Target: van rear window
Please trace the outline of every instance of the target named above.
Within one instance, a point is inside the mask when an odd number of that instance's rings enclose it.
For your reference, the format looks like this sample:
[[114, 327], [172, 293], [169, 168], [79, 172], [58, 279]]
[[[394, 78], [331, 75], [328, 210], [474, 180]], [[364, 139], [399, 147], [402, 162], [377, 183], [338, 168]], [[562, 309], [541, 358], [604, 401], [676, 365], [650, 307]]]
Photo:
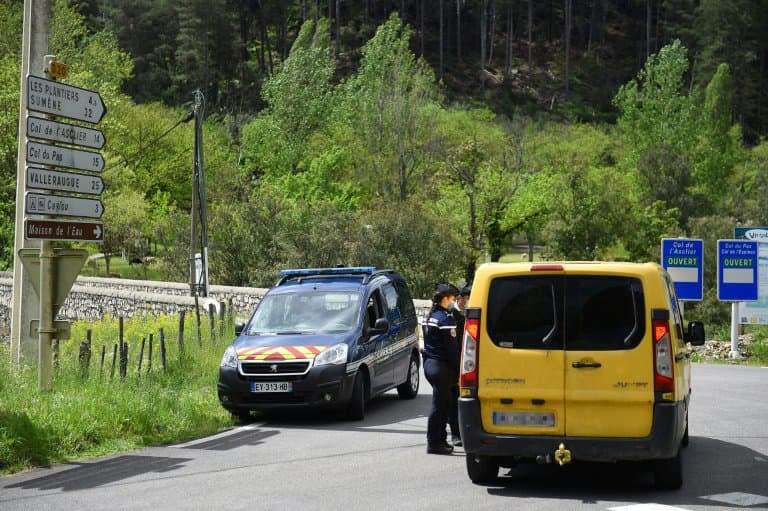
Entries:
[[562, 339], [557, 310], [561, 308], [562, 300], [562, 278], [542, 277], [495, 278], [491, 283], [488, 300], [488, 331], [493, 342], [503, 347], [526, 348], [562, 348]]
[[589, 350], [629, 349], [639, 344], [645, 334], [645, 317], [642, 285], [638, 279], [622, 277], [584, 276], [520, 276], [494, 279], [491, 284], [488, 300], [487, 329], [492, 341], [499, 346], [511, 348]]

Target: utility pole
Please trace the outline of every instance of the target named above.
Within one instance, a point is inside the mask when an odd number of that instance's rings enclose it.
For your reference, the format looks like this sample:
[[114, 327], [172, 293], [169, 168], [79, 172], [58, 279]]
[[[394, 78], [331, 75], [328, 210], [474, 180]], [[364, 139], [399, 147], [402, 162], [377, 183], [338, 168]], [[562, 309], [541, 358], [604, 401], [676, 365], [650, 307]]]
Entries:
[[[193, 296], [208, 296], [209, 292], [208, 267], [208, 241], [203, 149], [202, 124], [205, 113], [205, 97], [199, 89], [195, 91], [193, 112], [195, 123], [195, 131], [192, 194], [190, 253], [190, 291]], [[198, 221], [200, 225], [199, 235], [197, 228]], [[197, 265], [200, 260], [199, 276]], [[200, 252], [196, 252], [199, 242]]]
[[32, 69], [38, 71], [44, 68], [44, 57], [48, 52], [48, 39], [50, 15], [50, 0], [25, 0], [24, 5], [20, 106], [19, 113], [19, 139], [17, 165], [16, 211], [16, 227], [14, 241], [14, 266], [13, 301], [11, 327], [11, 359], [13, 364], [18, 365], [24, 360], [33, 361], [38, 359], [38, 336], [31, 333], [29, 327], [31, 320], [40, 318], [39, 309], [40, 301], [30, 277], [30, 272], [23, 267], [18, 251], [23, 248], [41, 248], [40, 240], [26, 240], [22, 226], [24, 221], [26, 184], [25, 173], [27, 138], [26, 133], [28, 92], [27, 87], [27, 77]]

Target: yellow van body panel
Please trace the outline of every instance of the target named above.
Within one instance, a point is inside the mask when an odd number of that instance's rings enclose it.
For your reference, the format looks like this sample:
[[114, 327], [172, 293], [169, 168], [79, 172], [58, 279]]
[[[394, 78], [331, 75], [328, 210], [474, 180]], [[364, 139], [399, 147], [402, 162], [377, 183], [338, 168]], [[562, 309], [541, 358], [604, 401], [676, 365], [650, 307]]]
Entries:
[[[477, 270], [468, 307], [487, 311], [491, 281], [496, 278], [522, 276], [607, 276], [635, 278], [642, 284], [645, 316], [644, 335], [638, 344], [630, 349], [577, 350], [559, 349], [517, 349], [495, 345], [489, 336], [485, 316], [481, 316], [478, 362], [478, 398], [480, 402], [483, 429], [490, 433], [516, 435], [563, 435], [576, 437], [641, 438], [651, 434], [655, 398], [654, 389], [654, 345], [651, 310], [659, 309], [670, 311], [669, 326], [673, 349], [675, 388], [673, 400], [683, 400], [690, 389], [690, 358], [675, 356], [686, 353], [676, 300], [665, 284], [666, 273], [658, 264], [574, 262], [548, 262], [542, 263], [484, 264]], [[494, 414], [554, 413], [554, 423], [546, 426], [511, 423], [494, 424]], [[532, 271], [532, 265], [562, 265], [562, 270]], [[585, 363], [599, 367], [573, 367]], [[568, 336], [566, 331], [564, 343], [567, 348]]]

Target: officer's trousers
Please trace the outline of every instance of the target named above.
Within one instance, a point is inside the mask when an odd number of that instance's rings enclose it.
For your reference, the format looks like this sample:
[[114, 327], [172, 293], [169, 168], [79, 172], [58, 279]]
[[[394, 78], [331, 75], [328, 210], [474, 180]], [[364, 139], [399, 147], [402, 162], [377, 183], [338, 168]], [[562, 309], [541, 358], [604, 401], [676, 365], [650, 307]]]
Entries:
[[[452, 388], [456, 384], [458, 376], [456, 371], [447, 363], [443, 361], [427, 358], [424, 362], [424, 371], [427, 379], [433, 388], [432, 405], [428, 420], [427, 440], [429, 446], [439, 446], [447, 441], [446, 425], [450, 422], [457, 422], [456, 410], [457, 404]], [[458, 434], [458, 429], [454, 429], [452, 423], [452, 434]]]

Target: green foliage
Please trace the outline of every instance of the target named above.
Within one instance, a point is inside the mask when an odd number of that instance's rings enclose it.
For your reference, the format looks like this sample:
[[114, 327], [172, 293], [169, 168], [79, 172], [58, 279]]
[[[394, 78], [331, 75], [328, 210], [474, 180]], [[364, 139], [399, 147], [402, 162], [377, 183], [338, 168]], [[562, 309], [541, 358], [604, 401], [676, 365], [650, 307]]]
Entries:
[[11, 267], [13, 258], [15, 213], [15, 186], [17, 170], [19, 94], [21, 28], [22, 24], [22, 4], [12, 0], [0, 0], [0, 10], [3, 14], [0, 18], [0, 270]]
[[[105, 318], [95, 323], [77, 322], [72, 327], [73, 340], [85, 340], [85, 329], [93, 329], [93, 350], [89, 370], [83, 374], [77, 360], [79, 350], [78, 341], [61, 343], [58, 367], [54, 373], [53, 392], [39, 391], [37, 387], [37, 372], [32, 368], [12, 371], [8, 349], [0, 344], [0, 472], [11, 472], [34, 466], [69, 460], [89, 455], [101, 455], [147, 446], [179, 442], [214, 433], [233, 423], [228, 413], [221, 407], [216, 396], [216, 381], [220, 358], [233, 332], [230, 324], [223, 339], [214, 340], [205, 321], [202, 327], [202, 346], [197, 345], [193, 315], [187, 314], [185, 354], [181, 355], [178, 345], [178, 319], [171, 317], [136, 317], [125, 321], [125, 339], [129, 346], [127, 378], [121, 380], [116, 366], [114, 378], [110, 378], [113, 348], [117, 338], [117, 320]], [[147, 338], [154, 333], [152, 371], [148, 373], [149, 347], [145, 347], [141, 375], [138, 371], [141, 338]], [[158, 337], [160, 328], [164, 329], [167, 353], [167, 370], [162, 370]], [[103, 346], [106, 352], [103, 370], [99, 368]]]

